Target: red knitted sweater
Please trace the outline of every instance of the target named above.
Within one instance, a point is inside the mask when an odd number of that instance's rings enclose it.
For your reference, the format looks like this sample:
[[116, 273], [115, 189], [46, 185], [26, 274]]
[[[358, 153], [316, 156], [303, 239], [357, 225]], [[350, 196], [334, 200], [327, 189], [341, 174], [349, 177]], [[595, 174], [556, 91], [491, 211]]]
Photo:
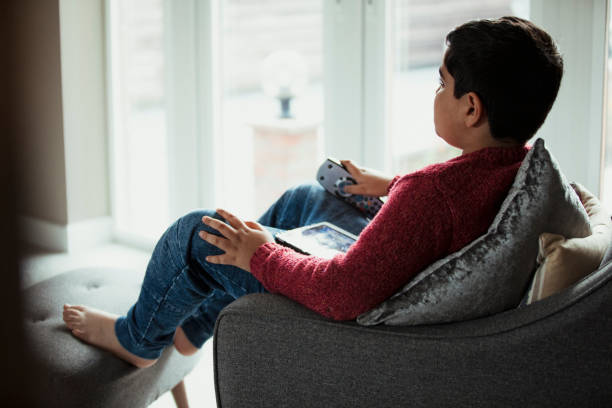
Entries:
[[487, 148], [457, 157], [446, 162], [429, 166], [417, 172], [395, 178], [389, 187], [388, 201], [362, 232], [346, 254], [338, 255], [330, 260], [304, 255], [274, 243], [268, 243], [259, 247], [250, 261], [251, 272], [270, 292], [282, 294], [325, 316], [338, 320], [351, 320], [387, 299], [419, 272], [433, 262], [463, 247], [487, 231], [508, 192], [528, 148], [523, 146], [510, 148]]

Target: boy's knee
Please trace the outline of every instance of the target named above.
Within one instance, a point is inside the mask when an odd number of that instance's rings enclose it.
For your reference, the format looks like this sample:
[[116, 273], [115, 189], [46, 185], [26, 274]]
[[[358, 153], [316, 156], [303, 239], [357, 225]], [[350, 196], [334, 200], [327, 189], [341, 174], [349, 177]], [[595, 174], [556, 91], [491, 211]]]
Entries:
[[177, 224], [179, 230], [179, 234], [183, 235], [184, 234], [190, 236], [198, 232], [203, 229], [209, 230], [210, 227], [208, 227], [203, 223], [202, 218], [206, 216], [217, 218], [221, 218], [215, 211], [198, 209], [189, 212], [178, 219]]
[[199, 231], [205, 231], [211, 234], [220, 235], [219, 231], [208, 225], [204, 224], [202, 217], [207, 216], [221, 220], [223, 220], [223, 218], [213, 210], [194, 210], [181, 217], [177, 222], [176, 233], [175, 238], [180, 248], [185, 249], [191, 246], [193, 248], [199, 248], [198, 251], [214, 251], [210, 254], [217, 254], [219, 250], [211, 244], [203, 240], [199, 235]]
[[204, 210], [199, 209], [197, 210], [193, 210], [180, 217], [180, 223], [187, 225], [193, 225], [202, 222], [202, 217], [206, 215], [211, 216], [214, 214], [214, 211]]

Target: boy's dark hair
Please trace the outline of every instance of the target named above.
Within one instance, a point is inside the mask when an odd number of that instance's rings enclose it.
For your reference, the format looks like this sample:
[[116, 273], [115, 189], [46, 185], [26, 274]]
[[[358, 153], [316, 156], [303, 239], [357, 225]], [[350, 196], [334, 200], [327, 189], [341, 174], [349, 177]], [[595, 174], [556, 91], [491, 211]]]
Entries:
[[517, 17], [503, 17], [498, 19], [472, 21], [459, 26], [447, 35], [446, 40], [448, 48], [444, 58], [444, 63], [448, 71], [455, 79], [454, 95], [457, 99], [469, 92], [475, 92], [482, 101], [487, 115], [492, 136], [497, 139], [507, 139], [523, 143], [533, 136], [543, 123], [556, 98], [563, 73], [563, 60], [552, 38], [544, 31], [528, 21]]

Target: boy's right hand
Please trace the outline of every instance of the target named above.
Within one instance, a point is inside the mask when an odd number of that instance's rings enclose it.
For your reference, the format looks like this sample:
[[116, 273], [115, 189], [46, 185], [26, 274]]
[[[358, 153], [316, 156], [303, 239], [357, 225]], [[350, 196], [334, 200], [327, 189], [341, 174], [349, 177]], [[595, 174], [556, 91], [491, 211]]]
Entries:
[[363, 168], [358, 167], [349, 160], [340, 160], [341, 164], [344, 165], [351, 175], [356, 180], [357, 184], [345, 186], [344, 191], [351, 194], [357, 194], [367, 196], [376, 196], [378, 197], [387, 195], [388, 188], [393, 178], [371, 169]]

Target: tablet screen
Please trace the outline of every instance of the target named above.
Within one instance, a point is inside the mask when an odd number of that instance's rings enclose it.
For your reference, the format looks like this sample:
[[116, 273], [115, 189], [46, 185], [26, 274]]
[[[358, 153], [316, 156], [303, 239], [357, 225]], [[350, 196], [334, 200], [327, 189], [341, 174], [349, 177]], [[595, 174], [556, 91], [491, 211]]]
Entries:
[[325, 258], [332, 258], [338, 254], [347, 252], [350, 246], [356, 241], [356, 237], [334, 228], [328, 224], [316, 224], [311, 226], [283, 232], [277, 237], [281, 243], [286, 243], [295, 248], [305, 253]]

